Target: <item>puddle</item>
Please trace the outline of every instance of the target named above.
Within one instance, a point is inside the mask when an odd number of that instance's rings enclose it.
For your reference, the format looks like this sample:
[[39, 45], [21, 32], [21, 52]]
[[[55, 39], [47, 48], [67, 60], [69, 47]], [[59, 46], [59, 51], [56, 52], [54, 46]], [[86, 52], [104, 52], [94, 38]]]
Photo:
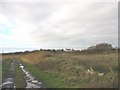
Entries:
[[41, 88], [41, 86], [39, 86], [43, 83], [37, 80], [26, 70], [25, 71], [25, 67], [21, 64], [19, 64], [20, 67], [25, 75], [25, 79], [27, 84], [26, 88]]
[[27, 82], [27, 84], [26, 88], [39, 88], [41, 87], [35, 84], [30, 83], [32, 82]]
[[7, 80], [2, 84], [2, 88], [15, 88], [14, 83], [14, 82], [13, 78], [7, 78]]

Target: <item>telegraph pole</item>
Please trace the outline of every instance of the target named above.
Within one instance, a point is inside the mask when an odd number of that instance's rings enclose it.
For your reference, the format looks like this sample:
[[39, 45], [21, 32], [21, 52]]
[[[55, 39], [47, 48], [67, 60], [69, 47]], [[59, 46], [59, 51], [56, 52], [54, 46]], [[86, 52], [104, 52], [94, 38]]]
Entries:
[[2, 53], [3, 55], [3, 51], [2, 49]]

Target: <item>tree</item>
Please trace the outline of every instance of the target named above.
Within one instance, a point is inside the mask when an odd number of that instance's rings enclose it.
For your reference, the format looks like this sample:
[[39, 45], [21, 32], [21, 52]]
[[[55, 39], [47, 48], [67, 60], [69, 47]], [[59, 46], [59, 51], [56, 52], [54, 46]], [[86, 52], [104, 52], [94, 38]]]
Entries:
[[90, 50], [95, 51], [106, 51], [114, 49], [113, 48], [111, 44], [103, 43], [99, 43], [101, 44], [98, 44], [94, 46], [88, 47], [87, 50], [89, 50], [92, 51]]
[[99, 44], [98, 43], [95, 47], [96, 50], [101, 50], [99, 51], [103, 50], [101, 51], [106, 50], [112, 50], [112, 48], [113, 48], [111, 44], [103, 43]]

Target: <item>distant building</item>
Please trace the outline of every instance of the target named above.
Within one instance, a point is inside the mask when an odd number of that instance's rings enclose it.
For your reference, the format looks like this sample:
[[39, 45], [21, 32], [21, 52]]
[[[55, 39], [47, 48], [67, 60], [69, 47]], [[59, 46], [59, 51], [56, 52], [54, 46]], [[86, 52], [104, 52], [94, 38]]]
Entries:
[[66, 49], [63, 51], [70, 52], [75, 51], [72, 49]]
[[95, 46], [91, 46], [86, 49], [88, 50], [94, 50], [95, 48]]

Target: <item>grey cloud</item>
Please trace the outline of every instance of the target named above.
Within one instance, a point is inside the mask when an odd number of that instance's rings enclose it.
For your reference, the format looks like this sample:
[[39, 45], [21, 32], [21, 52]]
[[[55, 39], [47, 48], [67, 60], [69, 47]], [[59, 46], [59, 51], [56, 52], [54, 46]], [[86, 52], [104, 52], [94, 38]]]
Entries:
[[6, 16], [10, 18], [11, 16], [14, 20], [14, 16], [20, 18], [24, 21], [25, 20], [33, 25], [37, 29], [34, 29], [30, 32], [28, 33], [32, 43], [34, 43], [39, 47], [46, 47], [69, 48], [80, 48], [78, 49], [86, 48], [87, 46], [102, 42], [106, 42], [110, 43], [114, 45], [117, 45], [117, 19], [117, 3], [106, 2], [102, 2], [86, 3], [82, 5], [82, 3], [53, 3], [47, 2], [31, 3], [27, 3], [21, 2], [23, 3], [3, 3], [3, 12]]

